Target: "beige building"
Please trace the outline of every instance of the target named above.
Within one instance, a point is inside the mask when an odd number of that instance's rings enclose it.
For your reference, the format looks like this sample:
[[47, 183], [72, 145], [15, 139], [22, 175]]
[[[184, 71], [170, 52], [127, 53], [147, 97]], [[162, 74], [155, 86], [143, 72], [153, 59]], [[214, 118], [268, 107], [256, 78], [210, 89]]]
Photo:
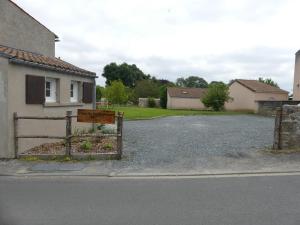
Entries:
[[199, 109], [197, 110], [205, 109], [205, 107], [201, 101], [201, 99], [206, 93], [207, 89], [199, 88], [187, 88], [169, 87], [167, 90], [167, 108], [170, 109]]
[[[78, 108], [91, 108], [95, 107], [95, 82], [96, 74], [80, 68], [55, 57], [55, 43], [57, 36], [10, 0], [0, 0], [0, 7], [1, 11], [0, 16], [0, 129], [0, 158], [14, 158], [14, 140], [13, 113], [16, 112], [22, 116], [64, 116], [67, 111], [72, 111], [75, 116]], [[20, 135], [54, 135], [59, 136], [65, 134], [65, 121], [53, 121], [21, 120], [18, 129]], [[26, 139], [20, 140], [19, 147], [20, 152], [41, 143], [49, 142], [49, 140]], [[74, 121], [74, 127], [89, 129], [91, 124], [79, 124]]]
[[252, 111], [257, 112], [258, 108], [258, 104], [257, 101], [284, 101], [288, 100], [288, 92], [286, 91], [272, 86], [255, 80], [250, 80], [236, 79], [229, 87], [230, 95], [233, 99], [227, 103], [225, 105], [226, 110], [248, 110]]

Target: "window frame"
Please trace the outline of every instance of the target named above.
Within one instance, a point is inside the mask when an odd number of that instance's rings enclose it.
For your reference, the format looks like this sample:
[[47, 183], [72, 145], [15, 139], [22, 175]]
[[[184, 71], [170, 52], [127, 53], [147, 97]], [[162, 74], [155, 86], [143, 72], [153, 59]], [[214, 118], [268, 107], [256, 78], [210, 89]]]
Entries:
[[[56, 103], [57, 101], [57, 79], [53, 78], [46, 77], [45, 82], [45, 102], [48, 103]], [[47, 96], [47, 91], [49, 90], [50, 92], [50, 96]], [[48, 89], [47, 87], [47, 83], [50, 83], [50, 87]]]
[[[78, 103], [79, 101], [79, 82], [77, 81], [72, 80], [70, 84], [70, 102], [73, 103]], [[73, 91], [72, 89], [73, 86]], [[73, 97], [72, 95], [73, 93]]]

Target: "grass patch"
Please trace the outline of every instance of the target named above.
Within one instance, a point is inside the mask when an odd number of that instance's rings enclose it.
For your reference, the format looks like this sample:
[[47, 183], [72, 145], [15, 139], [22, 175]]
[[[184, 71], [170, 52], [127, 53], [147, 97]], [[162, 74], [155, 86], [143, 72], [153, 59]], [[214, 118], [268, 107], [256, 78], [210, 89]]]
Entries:
[[[160, 108], [145, 108], [133, 106], [128, 107], [118, 106], [108, 108], [111, 110], [119, 111], [124, 113], [125, 120], [135, 120], [150, 119], [158, 117], [175, 116], [182, 116], [203, 115], [233, 115], [250, 114], [254, 114], [251, 112], [246, 111], [242, 112], [228, 111], [214, 112], [215, 111], [186, 110], [164, 109]], [[107, 108], [102, 108], [105, 109]]]

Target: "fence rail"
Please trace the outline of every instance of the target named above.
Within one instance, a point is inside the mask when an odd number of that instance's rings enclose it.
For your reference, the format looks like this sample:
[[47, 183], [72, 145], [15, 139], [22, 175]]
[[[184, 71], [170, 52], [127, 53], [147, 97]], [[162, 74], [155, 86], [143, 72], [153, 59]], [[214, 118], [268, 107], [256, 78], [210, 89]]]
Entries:
[[[117, 137], [117, 153], [121, 159], [122, 153], [122, 149], [123, 145], [122, 141], [123, 119], [123, 113], [118, 112], [115, 116], [117, 120], [117, 134], [84, 134], [76, 135], [72, 134], [72, 118], [77, 118], [77, 115], [72, 115], [72, 111], [67, 111], [66, 116], [62, 117], [39, 116], [19, 116], [16, 112], [13, 114], [14, 118], [14, 130], [15, 158], [19, 158], [19, 139], [28, 139], [32, 138], [41, 139], [63, 139], [66, 141], [65, 148], [65, 156], [71, 156], [71, 148], [72, 138], [101, 137]], [[38, 135], [18, 135], [18, 120], [65, 120], [66, 126], [65, 136]]]

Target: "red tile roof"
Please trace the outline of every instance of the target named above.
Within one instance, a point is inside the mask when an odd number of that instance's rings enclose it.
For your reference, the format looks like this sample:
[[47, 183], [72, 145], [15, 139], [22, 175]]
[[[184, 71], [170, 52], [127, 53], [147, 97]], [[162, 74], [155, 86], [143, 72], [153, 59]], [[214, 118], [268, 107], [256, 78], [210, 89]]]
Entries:
[[21, 64], [29, 66], [36, 67], [43, 69], [56, 71], [64, 73], [68, 73], [78, 75], [93, 77], [97, 75], [93, 72], [92, 72], [82, 69], [64, 61], [59, 58], [46, 56], [36, 53], [26, 51], [12, 48], [10, 47], [0, 45], [0, 56], [7, 58], [8, 58], [10, 63]]
[[234, 80], [237, 82], [254, 92], [261, 93], [280, 93], [287, 94], [288, 92], [279, 88], [263, 83], [257, 80], [252, 80], [236, 79], [238, 80]]
[[203, 88], [185, 88], [173, 87], [169, 87], [167, 90], [168, 93], [170, 97], [185, 98], [202, 98], [207, 93], [207, 89]]

